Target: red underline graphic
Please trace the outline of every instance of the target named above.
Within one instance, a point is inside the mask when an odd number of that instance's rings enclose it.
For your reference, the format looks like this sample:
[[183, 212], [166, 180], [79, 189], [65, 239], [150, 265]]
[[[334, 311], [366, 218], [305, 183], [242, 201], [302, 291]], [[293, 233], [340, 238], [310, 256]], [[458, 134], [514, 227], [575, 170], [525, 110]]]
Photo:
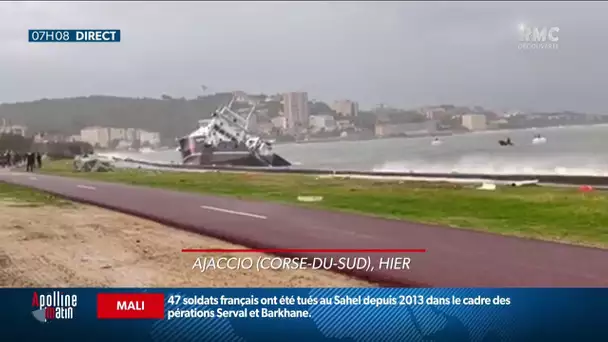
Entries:
[[427, 249], [182, 249], [182, 253], [425, 253]]

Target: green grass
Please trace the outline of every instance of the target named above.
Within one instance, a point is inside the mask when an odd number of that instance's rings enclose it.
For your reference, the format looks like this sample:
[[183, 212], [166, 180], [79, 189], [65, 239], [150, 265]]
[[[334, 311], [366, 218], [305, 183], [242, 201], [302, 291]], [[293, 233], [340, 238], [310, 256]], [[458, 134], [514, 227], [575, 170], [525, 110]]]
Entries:
[[[344, 179], [316, 179], [312, 176], [296, 175], [285, 175], [217, 173], [167, 173], [137, 170], [120, 170], [108, 173], [81, 173], [71, 171], [71, 161], [56, 161], [45, 164], [42, 172], [59, 175], [200, 193], [231, 196], [246, 199], [254, 199], [295, 204], [325, 209], [345, 211], [377, 216], [440, 224], [497, 233], [604, 247], [608, 247], [608, 196], [602, 192], [581, 193], [575, 188], [519, 187], [500, 187], [495, 191], [481, 191], [470, 185]], [[323, 201], [314, 203], [298, 203], [297, 196], [324, 196]]]
[[17, 207], [37, 207], [49, 205], [60, 207], [71, 206], [73, 203], [50, 194], [29, 189], [21, 186], [0, 182], [0, 201], [7, 203], [8, 206]]

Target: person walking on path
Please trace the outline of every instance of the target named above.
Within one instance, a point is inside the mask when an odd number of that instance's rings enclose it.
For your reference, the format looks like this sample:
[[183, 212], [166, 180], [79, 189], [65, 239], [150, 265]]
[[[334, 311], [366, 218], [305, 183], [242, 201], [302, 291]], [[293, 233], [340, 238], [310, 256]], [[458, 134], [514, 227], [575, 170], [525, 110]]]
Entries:
[[32, 172], [34, 171], [35, 159], [35, 155], [33, 152], [29, 152], [26, 156], [26, 172]]
[[10, 154], [8, 151], [4, 153], [3, 158], [3, 166], [6, 167], [10, 167]]

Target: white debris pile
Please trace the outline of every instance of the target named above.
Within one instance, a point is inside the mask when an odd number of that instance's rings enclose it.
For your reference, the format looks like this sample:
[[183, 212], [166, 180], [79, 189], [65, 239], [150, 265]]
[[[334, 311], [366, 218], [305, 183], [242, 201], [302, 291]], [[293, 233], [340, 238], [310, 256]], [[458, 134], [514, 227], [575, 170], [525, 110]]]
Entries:
[[94, 155], [84, 155], [82, 156], [75, 156], [73, 164], [74, 170], [80, 172], [108, 172], [114, 170], [114, 162], [110, 159], [102, 156]]
[[301, 202], [318, 202], [323, 200], [323, 196], [298, 196], [297, 199]]
[[484, 182], [485, 183], [481, 183], [483, 184], [476, 189], [481, 190], [487, 190], [492, 191], [496, 190], [496, 184], [492, 183]]

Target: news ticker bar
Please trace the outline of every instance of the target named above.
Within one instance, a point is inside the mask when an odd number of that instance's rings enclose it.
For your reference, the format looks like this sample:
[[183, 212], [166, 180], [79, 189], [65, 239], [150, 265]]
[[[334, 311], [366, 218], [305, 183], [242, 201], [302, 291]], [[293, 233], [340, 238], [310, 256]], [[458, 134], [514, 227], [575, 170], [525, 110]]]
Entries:
[[51, 30], [45, 29], [30, 29], [28, 32], [28, 41], [34, 43], [65, 43], [70, 42], [93, 43], [95, 42], [100, 43], [121, 42], [121, 30], [115, 29], [55, 29]]
[[[177, 291], [158, 293], [97, 293], [97, 319], [165, 319], [194, 318], [226, 318], [230, 317], [253, 318], [306, 318], [311, 316], [315, 306], [341, 307], [386, 309], [391, 307], [404, 309], [416, 307], [492, 307], [499, 310], [510, 310], [514, 306], [527, 305], [521, 295], [514, 295], [509, 291], [494, 290], [490, 292], [473, 289], [455, 289], [441, 292], [430, 289], [423, 289], [416, 291], [389, 289], [371, 292], [357, 289], [341, 289], [328, 293], [310, 293], [303, 295], [297, 292], [271, 291], [264, 291], [260, 293], [248, 293], [243, 289], [225, 289], [225, 292], [206, 293], [208, 291], [193, 292], [183, 292]], [[602, 296], [597, 298], [608, 302], [607, 289], [603, 289]]]
[[[64, 341], [116, 342], [129, 341], [216, 341], [235, 340], [237, 336], [245, 340], [263, 340], [303, 342], [341, 337], [363, 342], [428, 340], [433, 333], [454, 336], [441, 341], [545, 341], [591, 341], [608, 340], [608, 332], [605, 328], [608, 317], [608, 288], [590, 289], [515, 288], [509, 289], [455, 288], [74, 288], [62, 289], [0, 289], [0, 298], [3, 302], [3, 341], [34, 340], [41, 340], [50, 335], [70, 337]], [[490, 339], [499, 331], [502, 339]]]

